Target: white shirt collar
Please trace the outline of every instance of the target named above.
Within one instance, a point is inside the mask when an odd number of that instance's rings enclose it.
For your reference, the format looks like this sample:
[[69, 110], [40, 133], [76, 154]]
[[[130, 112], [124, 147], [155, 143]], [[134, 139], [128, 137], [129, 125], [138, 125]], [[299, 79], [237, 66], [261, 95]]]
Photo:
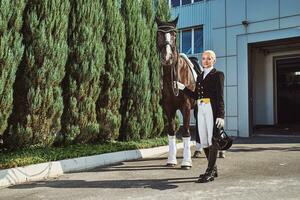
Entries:
[[213, 66], [212, 66], [208, 68], [203, 68], [204, 73], [203, 78], [204, 79], [209, 72], [213, 69]]

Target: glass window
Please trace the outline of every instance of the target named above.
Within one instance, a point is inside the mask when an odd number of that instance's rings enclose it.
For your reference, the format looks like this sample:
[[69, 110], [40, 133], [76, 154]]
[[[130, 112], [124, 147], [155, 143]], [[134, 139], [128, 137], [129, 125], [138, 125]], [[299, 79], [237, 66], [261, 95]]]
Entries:
[[171, 7], [175, 7], [180, 6], [180, 0], [171, 0]]
[[182, 52], [186, 54], [192, 54], [192, 34], [191, 30], [184, 30], [186, 31], [182, 31]]
[[[178, 32], [178, 38], [180, 42], [180, 45], [178, 49], [182, 51], [179, 51], [186, 54], [197, 54], [203, 52], [203, 28], [201, 27], [196, 27], [194, 28], [182, 30]], [[180, 36], [179, 34], [180, 32]], [[181, 39], [180, 37], [181, 35]]]
[[182, 0], [182, 5], [191, 4], [191, 0]]
[[204, 0], [194, 0], [194, 2], [199, 2]]
[[198, 28], [194, 29], [194, 54], [199, 53], [201, 53], [203, 50], [203, 29], [201, 28]]

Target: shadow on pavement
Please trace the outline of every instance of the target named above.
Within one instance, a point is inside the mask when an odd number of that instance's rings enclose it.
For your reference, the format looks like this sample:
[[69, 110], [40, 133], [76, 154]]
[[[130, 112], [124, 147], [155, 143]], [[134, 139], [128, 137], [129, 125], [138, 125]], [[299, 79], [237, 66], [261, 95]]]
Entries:
[[250, 152], [267, 151], [287, 151], [285, 152], [292, 151], [300, 151], [300, 146], [288, 147], [264, 147], [266, 148], [262, 147], [257, 147], [241, 146], [239, 145], [238, 147], [234, 147], [227, 151], [230, 152]]
[[252, 136], [254, 137], [244, 138], [234, 138], [234, 144], [275, 144], [281, 144], [300, 143], [300, 137], [290, 136], [284, 137], [280, 136], [276, 137], [266, 136]]
[[60, 188], [119, 188], [123, 189], [130, 188], [149, 188], [157, 190], [165, 190], [174, 189], [178, 187], [176, 184], [195, 182], [197, 179], [197, 177], [187, 177], [185, 178], [162, 179], [148, 179], [126, 180], [106, 180], [96, 181], [74, 180], [68, 180], [46, 181], [42, 181], [29, 184], [20, 185], [9, 187], [11, 189], [29, 189], [41, 187]]

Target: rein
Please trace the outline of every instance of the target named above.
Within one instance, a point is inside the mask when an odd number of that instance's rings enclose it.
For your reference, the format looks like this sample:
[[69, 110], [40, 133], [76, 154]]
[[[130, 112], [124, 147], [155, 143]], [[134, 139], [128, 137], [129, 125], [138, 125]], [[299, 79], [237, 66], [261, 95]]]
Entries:
[[[173, 93], [176, 97], [179, 95], [179, 90], [177, 82], [178, 80], [178, 62], [179, 64], [178, 60], [179, 60], [178, 56], [178, 52], [177, 51], [177, 56], [176, 63], [173, 67], [172, 65], [171, 78], [171, 85]], [[174, 75], [175, 77], [176, 84], [172, 84], [174, 83]]]

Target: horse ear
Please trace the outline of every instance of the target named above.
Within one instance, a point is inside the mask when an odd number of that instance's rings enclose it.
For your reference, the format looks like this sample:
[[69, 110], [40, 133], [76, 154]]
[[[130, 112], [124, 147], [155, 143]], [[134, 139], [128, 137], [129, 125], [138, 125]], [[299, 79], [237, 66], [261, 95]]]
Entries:
[[171, 23], [176, 27], [178, 22], [179, 16], [179, 14]]
[[156, 22], [158, 26], [162, 23], [158, 16], [155, 16], [155, 22]]

